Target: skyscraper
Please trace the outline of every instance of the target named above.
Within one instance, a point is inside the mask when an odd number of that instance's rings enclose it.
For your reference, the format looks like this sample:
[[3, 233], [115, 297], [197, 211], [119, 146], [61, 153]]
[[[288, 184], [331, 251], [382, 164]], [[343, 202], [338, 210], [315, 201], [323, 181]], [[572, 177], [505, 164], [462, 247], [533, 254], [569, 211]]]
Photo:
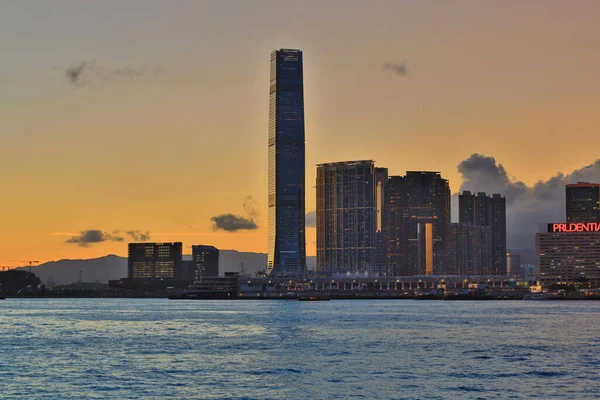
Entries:
[[590, 222], [600, 222], [600, 183], [596, 183], [578, 182], [579, 183], [566, 185], [566, 210], [567, 222], [571, 223]]
[[480, 192], [475, 195], [468, 191], [464, 191], [459, 197], [459, 222], [479, 226], [490, 226], [490, 259], [489, 269], [484, 273], [495, 275], [504, 275], [507, 273], [506, 244], [506, 199], [499, 194], [494, 194], [489, 197], [486, 193]]
[[404, 180], [402, 176], [390, 176], [384, 189], [383, 231], [386, 260], [385, 262], [387, 274], [394, 276], [399, 276], [405, 274], [403, 264], [403, 258], [404, 246], [402, 202], [403, 186]]
[[373, 160], [321, 164], [317, 166], [317, 272], [322, 273], [369, 272], [373, 273], [379, 272], [376, 267], [376, 241], [377, 219], [376, 188], [376, 175]]
[[507, 275], [507, 266], [506, 215], [506, 198], [498, 194], [493, 194], [490, 199], [490, 225], [491, 237], [491, 275]]
[[219, 250], [213, 246], [201, 245], [192, 245], [193, 271], [193, 280], [199, 281], [208, 277], [219, 277]]
[[484, 275], [489, 273], [491, 261], [490, 249], [491, 243], [491, 231], [489, 226], [481, 226], [463, 222], [461, 223], [452, 223], [450, 227], [450, 249], [449, 274], [458, 275]]
[[295, 276], [304, 275], [306, 268], [305, 227], [305, 135], [303, 81], [303, 59], [301, 50], [282, 49], [271, 52], [270, 72], [268, 166], [268, 271], [277, 275], [290, 275]]
[[438, 274], [445, 273], [448, 267], [448, 257], [450, 222], [450, 190], [448, 181], [436, 172], [408, 171], [405, 176], [396, 176], [390, 177], [385, 188], [386, 203], [384, 207], [385, 242], [387, 247], [387, 256], [390, 269], [397, 275], [411, 275]]
[[388, 271], [386, 267], [387, 263], [386, 256], [386, 247], [384, 233], [384, 215], [385, 193], [385, 189], [388, 179], [388, 168], [375, 168], [375, 191], [376, 213], [376, 230], [375, 245], [376, 249], [375, 264], [379, 273], [386, 275], [390, 275], [390, 271]]

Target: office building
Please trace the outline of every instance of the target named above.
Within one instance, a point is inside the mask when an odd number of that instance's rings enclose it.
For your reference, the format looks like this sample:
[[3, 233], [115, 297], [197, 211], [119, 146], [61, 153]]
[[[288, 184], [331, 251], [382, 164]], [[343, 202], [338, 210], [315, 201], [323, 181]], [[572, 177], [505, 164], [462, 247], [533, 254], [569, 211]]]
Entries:
[[407, 276], [411, 275], [442, 274], [447, 272], [449, 259], [450, 211], [450, 190], [448, 181], [436, 172], [408, 171], [405, 176], [395, 176], [389, 177], [384, 194], [386, 201], [384, 208], [384, 233], [387, 252], [388, 268], [396, 275]]
[[565, 284], [588, 283], [592, 287], [598, 287], [600, 280], [600, 223], [596, 222], [589, 223], [552, 223], [536, 235], [536, 243], [537, 265], [542, 285], [547, 286], [554, 284]]
[[504, 275], [507, 273], [506, 260], [506, 199], [499, 194], [494, 194], [490, 196], [482, 192], [475, 194], [465, 190], [459, 197], [459, 222], [481, 226], [490, 226], [490, 254], [491, 260], [490, 269], [487, 273], [494, 275]]
[[376, 173], [373, 160], [321, 164], [317, 166], [317, 183], [316, 187], [317, 197], [316, 215], [317, 219], [317, 273], [326, 273], [366, 272], [377, 273], [373, 269], [376, 263], [376, 241], [377, 219], [376, 188]]
[[270, 66], [268, 165], [268, 271], [276, 275], [301, 276], [305, 274], [306, 266], [305, 231], [305, 135], [303, 79], [303, 59], [301, 50], [282, 49], [272, 52]]
[[490, 272], [491, 258], [490, 250], [491, 242], [491, 231], [489, 226], [483, 226], [467, 223], [452, 223], [450, 226], [450, 257], [448, 273], [455, 275], [486, 275]]
[[385, 258], [386, 274], [389, 276], [397, 276], [406, 275], [404, 265], [404, 244], [402, 203], [404, 178], [401, 176], [392, 176], [388, 178], [384, 191], [383, 228], [383, 239], [385, 251]]
[[578, 182], [579, 183], [566, 185], [566, 212], [567, 222], [571, 223], [596, 222], [600, 222], [600, 183], [596, 183]]
[[201, 245], [193, 245], [192, 248], [193, 274], [193, 279], [197, 282], [209, 277], [219, 277], [219, 250], [213, 246]]
[[521, 258], [519, 253], [507, 253], [507, 275], [519, 276], [521, 273]]
[[375, 168], [375, 190], [376, 212], [376, 242], [375, 246], [376, 248], [375, 265], [378, 273], [388, 275], [389, 271], [385, 267], [387, 263], [386, 254], [386, 247], [384, 233], [383, 231], [385, 195], [385, 186], [387, 185], [388, 177], [388, 168]]
[[128, 243], [128, 278], [133, 279], [181, 279], [182, 261], [182, 242], [175, 242], [173, 243]]

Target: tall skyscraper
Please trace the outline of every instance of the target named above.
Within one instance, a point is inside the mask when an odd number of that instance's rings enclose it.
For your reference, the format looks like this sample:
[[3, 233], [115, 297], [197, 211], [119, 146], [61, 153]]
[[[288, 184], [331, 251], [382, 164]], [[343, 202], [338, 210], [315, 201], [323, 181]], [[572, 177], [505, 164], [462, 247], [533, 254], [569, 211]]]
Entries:
[[458, 275], [482, 275], [489, 274], [491, 262], [490, 245], [491, 247], [491, 231], [489, 226], [482, 226], [462, 222], [464, 223], [452, 223], [450, 229], [450, 251], [449, 274]]
[[506, 199], [499, 194], [493, 194], [490, 199], [490, 219], [491, 241], [491, 258], [492, 256], [491, 271], [492, 275], [507, 275], [507, 266], [506, 215]]
[[484, 273], [494, 275], [504, 275], [507, 273], [506, 244], [506, 199], [499, 194], [494, 194], [489, 197], [486, 193], [480, 192], [475, 195], [468, 191], [464, 191], [459, 197], [459, 222], [463, 223], [490, 227], [490, 254], [491, 260], [489, 270]]
[[386, 258], [385, 262], [387, 275], [398, 276], [404, 274], [403, 261], [404, 245], [402, 204], [403, 184], [404, 180], [402, 176], [390, 176], [384, 189], [383, 231], [383, 237]]
[[579, 183], [566, 185], [566, 210], [567, 222], [573, 223], [588, 222], [600, 222], [600, 183], [596, 183], [578, 182]]
[[128, 277], [131, 279], [180, 279], [182, 260], [182, 242], [175, 242], [173, 243], [128, 243]]
[[305, 135], [303, 81], [303, 59], [301, 50], [282, 49], [271, 52], [270, 76], [268, 164], [268, 272], [278, 275], [302, 276], [306, 270], [305, 227]]
[[317, 166], [317, 233], [317, 272], [323, 273], [368, 272], [374, 273], [381, 271], [376, 270], [376, 241], [377, 219], [376, 188], [376, 175], [373, 160], [321, 164]]
[[390, 269], [396, 275], [414, 275], [437, 274], [445, 273], [448, 267], [448, 258], [450, 223], [450, 190], [448, 181], [436, 172], [408, 171], [405, 176], [390, 177], [385, 188], [386, 203], [384, 207], [385, 225], [384, 229], [388, 263]]
[[375, 264], [379, 273], [385, 275], [390, 275], [390, 271], [388, 271], [386, 267], [387, 263], [386, 256], [386, 247], [384, 233], [384, 215], [385, 193], [385, 189], [388, 179], [388, 168], [375, 168], [375, 191], [376, 213], [376, 230], [375, 245], [376, 249]]
[[193, 280], [199, 281], [208, 277], [219, 277], [219, 250], [213, 246], [199, 245], [192, 245], [193, 272]]

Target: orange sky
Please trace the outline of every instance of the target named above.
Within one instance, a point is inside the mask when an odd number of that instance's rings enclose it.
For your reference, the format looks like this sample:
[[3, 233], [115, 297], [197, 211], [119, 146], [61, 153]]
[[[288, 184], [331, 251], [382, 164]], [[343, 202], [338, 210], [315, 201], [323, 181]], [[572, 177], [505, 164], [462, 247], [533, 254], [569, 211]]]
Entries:
[[[7, 2], [0, 14], [0, 46], [3, 50], [0, 81], [0, 265], [14, 265], [11, 260], [89, 258], [111, 253], [126, 255], [125, 242], [105, 242], [83, 247], [66, 243], [67, 234], [89, 229], [150, 231], [153, 241], [183, 241], [185, 246], [202, 243], [244, 251], [266, 251], [267, 132], [269, 53], [284, 46], [304, 50], [306, 120], [307, 212], [315, 207], [315, 163], [371, 158], [394, 174], [417, 169], [441, 171], [456, 192], [461, 182], [455, 165], [475, 152], [493, 156], [520, 180], [530, 183], [586, 165], [597, 159], [600, 94], [600, 26], [600, 1], [529, 1], [525, 2], [425, 1], [333, 1], [171, 2], [136, 0], [98, 3], [56, 0], [51, 10], [37, 2]], [[253, 196], [260, 212], [257, 230], [234, 233], [212, 232], [210, 217], [222, 213], [242, 214], [244, 197]], [[66, 77], [65, 68], [94, 59], [101, 70], [87, 76], [87, 85], [76, 87]], [[382, 67], [385, 62], [406, 62], [410, 74], [401, 77]], [[143, 75], [129, 78], [104, 75], [127, 68], [144, 70]], [[314, 254], [314, 229], [308, 229], [307, 254]]]

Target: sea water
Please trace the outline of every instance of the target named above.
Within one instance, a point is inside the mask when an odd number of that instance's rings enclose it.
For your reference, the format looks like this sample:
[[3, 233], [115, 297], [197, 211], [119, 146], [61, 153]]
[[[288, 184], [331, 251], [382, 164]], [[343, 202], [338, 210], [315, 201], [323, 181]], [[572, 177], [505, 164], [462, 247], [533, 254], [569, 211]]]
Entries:
[[9, 299], [0, 302], [0, 399], [164, 398], [179, 399], [208, 398], [289, 399], [364, 398], [415, 399], [451, 399], [536, 398], [589, 399], [600, 398], [600, 302], [559, 301], [555, 302], [515, 301], [419, 301], [409, 300], [304, 302], [290, 301], [199, 301], [155, 299]]

